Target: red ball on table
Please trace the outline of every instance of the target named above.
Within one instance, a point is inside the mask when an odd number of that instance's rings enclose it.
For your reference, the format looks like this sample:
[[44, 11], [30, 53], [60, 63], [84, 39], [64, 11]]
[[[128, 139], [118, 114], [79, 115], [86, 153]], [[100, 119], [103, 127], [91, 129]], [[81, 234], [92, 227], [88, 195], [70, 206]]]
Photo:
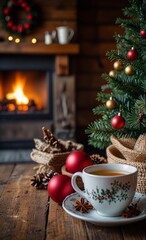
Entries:
[[48, 183], [48, 193], [51, 199], [56, 202], [60, 204], [62, 203], [62, 202], [65, 198], [67, 196], [74, 192], [75, 192], [75, 191], [72, 186], [71, 183], [71, 178], [68, 176], [62, 174], [58, 174], [58, 175], [53, 176]]

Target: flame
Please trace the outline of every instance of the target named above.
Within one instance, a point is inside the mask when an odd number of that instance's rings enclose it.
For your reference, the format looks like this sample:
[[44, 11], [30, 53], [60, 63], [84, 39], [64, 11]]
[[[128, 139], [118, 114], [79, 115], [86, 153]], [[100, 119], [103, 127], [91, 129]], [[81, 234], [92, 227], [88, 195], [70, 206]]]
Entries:
[[24, 91], [23, 91], [25, 83], [24, 79], [20, 78], [22, 77], [18, 75], [17, 77], [16, 75], [16, 80], [13, 86], [13, 92], [9, 93], [6, 94], [6, 98], [9, 100], [15, 99], [17, 104], [20, 105], [24, 105], [22, 104], [27, 105], [29, 103], [29, 99], [25, 96]]

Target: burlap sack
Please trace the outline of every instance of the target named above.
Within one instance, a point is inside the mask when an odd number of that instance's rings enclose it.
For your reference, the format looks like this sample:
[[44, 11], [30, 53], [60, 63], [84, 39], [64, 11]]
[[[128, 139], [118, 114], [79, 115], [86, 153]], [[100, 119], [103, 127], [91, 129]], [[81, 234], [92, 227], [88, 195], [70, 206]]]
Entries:
[[[32, 151], [30, 155], [32, 160], [40, 164], [48, 165], [47, 166], [51, 169], [59, 173], [61, 173], [61, 167], [65, 164], [67, 156], [71, 153], [70, 152], [54, 153], [48, 153], [40, 151], [36, 149], [32, 149]], [[82, 151], [84, 150], [84, 146], [81, 144], [76, 144], [76, 151]]]
[[131, 165], [137, 168], [138, 170], [138, 178], [136, 191], [142, 193], [142, 194], [146, 194], [146, 164], [145, 162], [127, 161], [122, 154], [114, 145], [110, 145], [106, 150], [108, 163], [118, 163]]
[[112, 144], [119, 150], [127, 161], [138, 162], [146, 162], [146, 148], [144, 135], [141, 135], [138, 139], [138, 140], [131, 138], [123, 138], [119, 139], [112, 135], [110, 139], [111, 139]]

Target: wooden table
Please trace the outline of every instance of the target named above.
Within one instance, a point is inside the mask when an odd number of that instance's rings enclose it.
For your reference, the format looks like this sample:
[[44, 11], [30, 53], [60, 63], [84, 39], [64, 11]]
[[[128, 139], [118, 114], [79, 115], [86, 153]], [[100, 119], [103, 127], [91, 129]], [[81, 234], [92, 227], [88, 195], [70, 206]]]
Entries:
[[36, 190], [36, 188], [32, 187], [30, 180], [34, 174], [33, 168], [35, 164], [28, 163], [26, 164], [1, 164], [0, 167], [0, 240], [52, 240], [78, 240], [79, 239], [88, 240], [146, 240], [146, 220], [132, 224], [118, 227], [101, 227], [72, 217], [63, 210], [61, 206], [51, 200], [49, 204], [49, 200], [47, 190]]

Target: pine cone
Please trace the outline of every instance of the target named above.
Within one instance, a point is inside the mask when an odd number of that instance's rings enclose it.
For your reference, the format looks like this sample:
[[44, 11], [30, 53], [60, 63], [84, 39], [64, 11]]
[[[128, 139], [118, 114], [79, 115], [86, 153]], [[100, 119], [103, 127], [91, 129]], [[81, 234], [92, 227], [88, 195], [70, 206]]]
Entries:
[[34, 176], [31, 180], [32, 181], [31, 185], [36, 187], [38, 189], [47, 189], [48, 182], [49, 182], [52, 177], [58, 174], [59, 173], [52, 171], [54, 170], [50, 170], [50, 172], [42, 173], [38, 173], [35, 175]]
[[94, 154], [90, 155], [90, 157], [94, 164], [98, 164], [107, 163], [107, 159], [105, 157], [101, 156], [98, 154]]

